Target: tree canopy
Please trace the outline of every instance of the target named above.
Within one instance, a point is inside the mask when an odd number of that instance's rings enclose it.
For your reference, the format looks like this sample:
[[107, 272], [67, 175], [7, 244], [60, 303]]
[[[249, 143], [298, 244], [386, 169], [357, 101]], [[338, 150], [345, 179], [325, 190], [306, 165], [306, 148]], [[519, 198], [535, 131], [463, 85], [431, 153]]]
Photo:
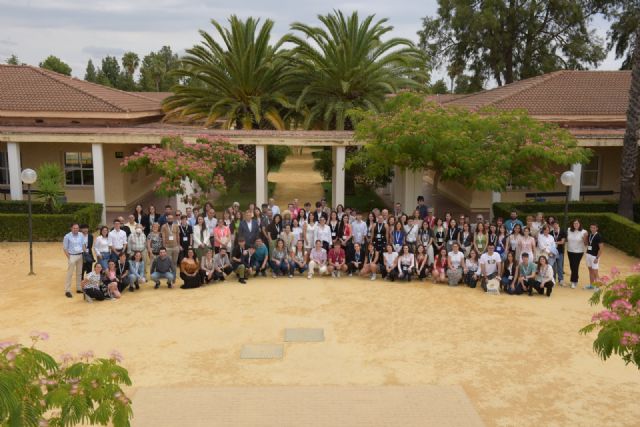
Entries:
[[70, 66], [64, 62], [59, 58], [53, 55], [49, 55], [44, 61], [40, 62], [39, 67], [53, 71], [62, 74], [69, 76], [71, 75], [72, 70]]
[[632, 62], [633, 50], [637, 39], [636, 30], [640, 25], [640, 0], [595, 0], [596, 4], [601, 7], [604, 14], [612, 23], [608, 35], [609, 40], [607, 46], [608, 50], [614, 49], [616, 59], [623, 58], [622, 69], [632, 69]]
[[267, 19], [261, 26], [259, 19], [250, 18], [243, 20], [233, 15], [229, 20], [229, 27], [225, 28], [215, 20], [211, 21], [222, 43], [218, 43], [211, 34], [201, 30], [201, 43], [189, 49], [181, 60], [181, 66], [173, 73], [184, 82], [173, 87], [174, 94], [163, 103], [168, 118], [175, 117], [192, 120], [203, 120], [207, 126], [219, 119], [224, 119], [224, 126], [248, 129], [261, 128], [282, 129], [286, 127], [287, 110], [292, 108], [289, 92], [293, 85], [290, 60], [282, 49], [283, 39], [270, 44], [273, 21]]
[[561, 69], [583, 69], [597, 66], [606, 56], [601, 39], [588, 26], [590, 20], [599, 10], [592, 0], [559, 0], [551, 1], [529, 0], [524, 1], [500, 0], [471, 1], [466, 0], [438, 0], [438, 16], [423, 18], [423, 28], [419, 31], [420, 45], [429, 55], [435, 65], [446, 64], [454, 78], [468, 71], [483, 79], [492, 78], [500, 85]]
[[286, 35], [285, 40], [295, 45], [293, 51], [297, 75], [301, 91], [297, 97], [297, 108], [305, 117], [305, 127], [322, 127], [326, 129], [342, 130], [350, 127], [349, 111], [354, 108], [364, 108], [380, 111], [386, 95], [404, 88], [419, 88], [418, 77], [424, 78], [426, 58], [410, 40], [401, 38], [383, 39], [394, 27], [387, 25], [387, 19], [374, 21], [374, 14], [360, 20], [357, 11], [346, 17], [340, 10], [330, 14], [317, 16], [322, 26], [313, 26], [297, 22], [292, 24], [290, 29], [302, 35]]
[[551, 189], [558, 180], [553, 172], [554, 168], [588, 160], [591, 154], [588, 150], [578, 147], [577, 142], [571, 134], [553, 124], [539, 122], [530, 117], [523, 111], [508, 111], [486, 110], [475, 112], [463, 109], [449, 108], [426, 102], [421, 98], [409, 93], [398, 96], [388, 102], [384, 112], [359, 111], [356, 115], [355, 139], [368, 142], [357, 155], [347, 161], [347, 169], [362, 164], [367, 164], [366, 172], [372, 177], [385, 174], [394, 166], [416, 170], [432, 169], [440, 180], [455, 181], [471, 189], [501, 191], [510, 186], [544, 189]]

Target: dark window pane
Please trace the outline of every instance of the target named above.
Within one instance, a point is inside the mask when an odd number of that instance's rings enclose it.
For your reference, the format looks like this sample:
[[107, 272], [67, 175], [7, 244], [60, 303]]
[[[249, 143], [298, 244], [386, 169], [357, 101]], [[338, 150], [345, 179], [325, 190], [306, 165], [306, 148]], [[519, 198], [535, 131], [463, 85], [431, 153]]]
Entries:
[[74, 170], [68, 171], [66, 174], [66, 184], [69, 185], [81, 185], [81, 181], [82, 177], [81, 172], [78, 168]]
[[82, 172], [83, 181], [83, 185], [93, 185], [93, 170], [91, 169], [83, 169]]

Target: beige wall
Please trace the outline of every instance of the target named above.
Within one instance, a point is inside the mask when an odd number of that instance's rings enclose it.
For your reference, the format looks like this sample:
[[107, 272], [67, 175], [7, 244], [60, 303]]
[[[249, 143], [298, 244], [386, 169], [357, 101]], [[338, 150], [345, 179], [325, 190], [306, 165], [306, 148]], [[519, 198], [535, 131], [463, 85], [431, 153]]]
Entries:
[[[150, 192], [157, 177], [152, 174], [148, 175], [143, 171], [133, 174], [122, 172], [120, 165], [123, 159], [116, 157], [116, 152], [122, 152], [124, 156], [130, 155], [141, 147], [122, 144], [105, 144], [103, 148], [105, 176], [106, 204], [108, 210], [126, 210], [133, 207], [137, 202]], [[71, 143], [67, 144], [53, 143], [36, 143], [32, 144], [22, 143], [20, 145], [22, 168], [30, 168], [37, 169], [43, 162], [57, 163], [62, 167], [65, 152], [91, 152], [91, 144], [83, 144]], [[94, 202], [93, 186], [65, 186], [65, 194], [69, 202]], [[6, 144], [2, 144], [1, 149], [6, 150]]]
[[[583, 188], [583, 190], [606, 191], [610, 191], [619, 192], [619, 186], [620, 166], [622, 147], [603, 147], [593, 149], [594, 153], [600, 157], [600, 181], [598, 187], [594, 188]], [[492, 199], [491, 192], [473, 191], [455, 182], [441, 182], [438, 183], [438, 190], [446, 196], [471, 211], [488, 211], [491, 205]], [[534, 188], [523, 191], [506, 191], [502, 193], [501, 198], [503, 202], [524, 202], [526, 192], [535, 192]], [[618, 193], [611, 196], [585, 196], [582, 200], [609, 200], [618, 198]], [[566, 191], [566, 187], [562, 186], [558, 179], [557, 187], [548, 191], [561, 192]], [[563, 197], [551, 197], [546, 200], [553, 201], [562, 201]], [[428, 180], [432, 182], [433, 173], [428, 173]], [[559, 168], [556, 172], [559, 174], [563, 171]]]

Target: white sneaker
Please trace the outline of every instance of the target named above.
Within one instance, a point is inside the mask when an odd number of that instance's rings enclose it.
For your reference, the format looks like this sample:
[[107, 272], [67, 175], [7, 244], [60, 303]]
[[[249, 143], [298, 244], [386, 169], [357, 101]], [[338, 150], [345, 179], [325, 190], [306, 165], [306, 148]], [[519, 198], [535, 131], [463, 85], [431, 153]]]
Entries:
[[336, 277], [339, 278], [341, 277], [341, 273], [340, 271], [336, 271]]
[[572, 282], [571, 285], [571, 289], [575, 289], [577, 286], [578, 285], [574, 282]]
[[348, 276], [351, 277], [354, 275], [352, 273], [348, 273]]
[[377, 280], [376, 279], [376, 274], [373, 274], [372, 272], [370, 280], [373, 281]]
[[86, 294], [84, 296], [86, 302], [89, 303], [93, 303], [94, 300]]
[[311, 279], [312, 277], [311, 273], [310, 275], [309, 273], [307, 276], [307, 279]]
[[559, 285], [562, 287], [566, 286], [564, 285], [564, 281], [559, 281]]

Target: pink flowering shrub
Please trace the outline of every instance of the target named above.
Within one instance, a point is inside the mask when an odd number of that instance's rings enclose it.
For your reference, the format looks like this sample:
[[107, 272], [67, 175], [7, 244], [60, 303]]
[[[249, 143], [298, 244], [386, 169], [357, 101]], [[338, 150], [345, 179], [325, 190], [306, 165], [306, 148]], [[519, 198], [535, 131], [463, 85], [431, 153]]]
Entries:
[[185, 194], [185, 189], [182, 184], [182, 179], [187, 178], [193, 183], [197, 193], [193, 198], [205, 197], [212, 190], [224, 191], [227, 186], [225, 178], [242, 168], [246, 163], [248, 159], [245, 153], [236, 146], [221, 138], [211, 139], [204, 136], [198, 136], [195, 142], [186, 142], [179, 136], [169, 136], [163, 138], [160, 146], [146, 146], [132, 155], [125, 158], [122, 165], [124, 171], [133, 172], [147, 168], [160, 176], [154, 186], [154, 190], [158, 195], [166, 197]]
[[43, 332], [31, 332], [32, 346], [26, 346], [13, 342], [0, 342], [0, 426], [24, 426], [53, 427], [72, 426], [80, 423], [94, 425], [111, 425], [118, 427], [130, 426], [130, 420], [132, 416], [131, 401], [122, 390], [121, 385], [131, 385], [127, 370], [118, 364], [123, 358], [117, 351], [112, 352], [111, 357], [94, 359], [93, 351], [86, 351], [77, 356], [63, 354], [58, 362], [48, 354], [35, 348], [38, 341], [48, 340], [49, 336]]
[[[625, 362], [635, 364], [640, 370], [640, 275], [636, 274], [623, 279], [619, 278], [620, 272], [617, 268], [613, 267], [610, 276], [603, 276], [599, 285], [599, 290], [589, 299], [592, 305], [601, 304], [605, 309], [593, 315], [590, 324], [581, 329], [580, 333], [587, 334], [598, 329], [598, 334], [593, 345], [594, 350], [604, 361], [614, 354], [620, 356]], [[640, 263], [632, 268], [633, 273], [640, 272]]]

